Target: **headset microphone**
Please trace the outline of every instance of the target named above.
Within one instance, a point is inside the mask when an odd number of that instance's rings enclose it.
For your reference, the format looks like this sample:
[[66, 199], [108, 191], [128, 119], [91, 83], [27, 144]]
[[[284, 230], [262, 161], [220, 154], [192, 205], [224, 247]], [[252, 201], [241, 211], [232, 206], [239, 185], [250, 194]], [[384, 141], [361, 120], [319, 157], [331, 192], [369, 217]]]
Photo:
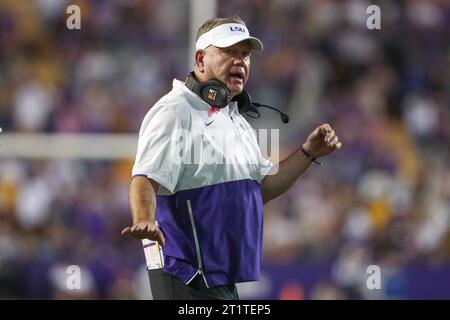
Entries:
[[271, 109], [279, 113], [281, 117], [281, 121], [285, 124], [289, 122], [289, 116], [278, 109], [271, 106], [258, 103], [252, 101], [250, 96], [246, 90], [244, 90], [239, 94], [232, 98], [230, 93], [225, 84], [216, 79], [205, 82], [199, 82], [196, 78], [194, 72], [190, 72], [186, 80], [185, 84], [188, 88], [199, 96], [204, 101], [210, 105], [219, 108], [223, 108], [227, 106], [231, 100], [237, 102], [239, 113], [244, 114], [255, 119], [260, 119], [260, 113], [257, 108], [263, 107], [266, 108]]
[[279, 113], [281, 118], [281, 121], [286, 124], [287, 123], [288, 123], [290, 119], [288, 115], [282, 112], [278, 109], [274, 107], [258, 103], [254, 102], [252, 104], [257, 108], [263, 107], [271, 109]]

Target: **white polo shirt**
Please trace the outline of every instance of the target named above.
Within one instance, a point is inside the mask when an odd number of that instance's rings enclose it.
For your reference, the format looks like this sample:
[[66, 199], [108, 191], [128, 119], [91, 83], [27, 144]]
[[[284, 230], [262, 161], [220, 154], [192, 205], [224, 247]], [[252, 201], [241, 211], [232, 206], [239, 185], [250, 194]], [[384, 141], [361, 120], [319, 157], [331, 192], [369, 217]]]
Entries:
[[143, 175], [161, 184], [157, 194], [156, 219], [165, 237], [163, 272], [177, 278], [187, 284], [199, 273], [203, 276], [206, 286], [210, 287], [259, 280], [262, 248], [263, 205], [260, 184], [264, 176], [270, 171], [273, 164], [262, 156], [257, 141], [256, 134], [244, 117], [240, 115], [235, 101], [219, 111], [212, 108], [180, 81], [174, 79], [173, 90], [156, 103], [145, 116], [140, 131], [136, 160], [132, 172], [133, 176]]
[[237, 102], [231, 102], [229, 106], [211, 112], [211, 107], [193, 92], [186, 87], [183, 82], [173, 79], [173, 90], [158, 101], [149, 111], [144, 118], [139, 134], [139, 139], [137, 153], [132, 175], [144, 175], [158, 182], [161, 186], [158, 195], [164, 195], [173, 194], [180, 190], [191, 189], [229, 181], [251, 179], [260, 183], [262, 179], [270, 170], [273, 164], [262, 156], [255, 132], [251, 126], [238, 111]]

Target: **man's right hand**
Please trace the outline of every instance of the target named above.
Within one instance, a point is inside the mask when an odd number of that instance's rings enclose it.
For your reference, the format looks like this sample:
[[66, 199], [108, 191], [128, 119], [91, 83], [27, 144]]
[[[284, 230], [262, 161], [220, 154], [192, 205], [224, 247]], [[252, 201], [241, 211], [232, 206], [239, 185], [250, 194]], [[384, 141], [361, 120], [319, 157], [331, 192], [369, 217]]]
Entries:
[[135, 224], [131, 227], [127, 227], [121, 231], [122, 235], [128, 235], [134, 238], [141, 239], [147, 239], [151, 240], [156, 241], [163, 247], [165, 244], [165, 239], [163, 233], [155, 223], [147, 222], [141, 222]]

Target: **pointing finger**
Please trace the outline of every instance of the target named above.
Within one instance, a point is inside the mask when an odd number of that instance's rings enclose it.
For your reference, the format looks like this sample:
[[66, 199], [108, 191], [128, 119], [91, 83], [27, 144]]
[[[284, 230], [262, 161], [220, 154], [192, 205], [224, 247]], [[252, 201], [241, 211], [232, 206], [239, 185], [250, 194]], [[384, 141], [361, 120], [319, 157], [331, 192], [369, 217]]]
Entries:
[[129, 227], [127, 227], [123, 229], [121, 233], [122, 235], [126, 235], [130, 233], [131, 228]]
[[163, 234], [160, 230], [160, 232], [158, 232], [156, 236], [157, 240], [162, 247], [166, 246], [165, 245], [165, 239]]

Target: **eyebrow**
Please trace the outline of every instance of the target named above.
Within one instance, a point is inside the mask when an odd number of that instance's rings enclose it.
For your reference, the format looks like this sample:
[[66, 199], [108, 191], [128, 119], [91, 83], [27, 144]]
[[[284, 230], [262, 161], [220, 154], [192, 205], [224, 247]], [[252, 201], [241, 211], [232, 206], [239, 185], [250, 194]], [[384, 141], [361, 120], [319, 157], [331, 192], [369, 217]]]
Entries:
[[[228, 51], [239, 50], [239, 48], [240, 47], [234, 47], [230, 46], [232, 47], [218, 48], [223, 51]], [[252, 52], [252, 48], [247, 46], [241, 49], [240, 50], [241, 50], [245, 53], [250, 54]]]

